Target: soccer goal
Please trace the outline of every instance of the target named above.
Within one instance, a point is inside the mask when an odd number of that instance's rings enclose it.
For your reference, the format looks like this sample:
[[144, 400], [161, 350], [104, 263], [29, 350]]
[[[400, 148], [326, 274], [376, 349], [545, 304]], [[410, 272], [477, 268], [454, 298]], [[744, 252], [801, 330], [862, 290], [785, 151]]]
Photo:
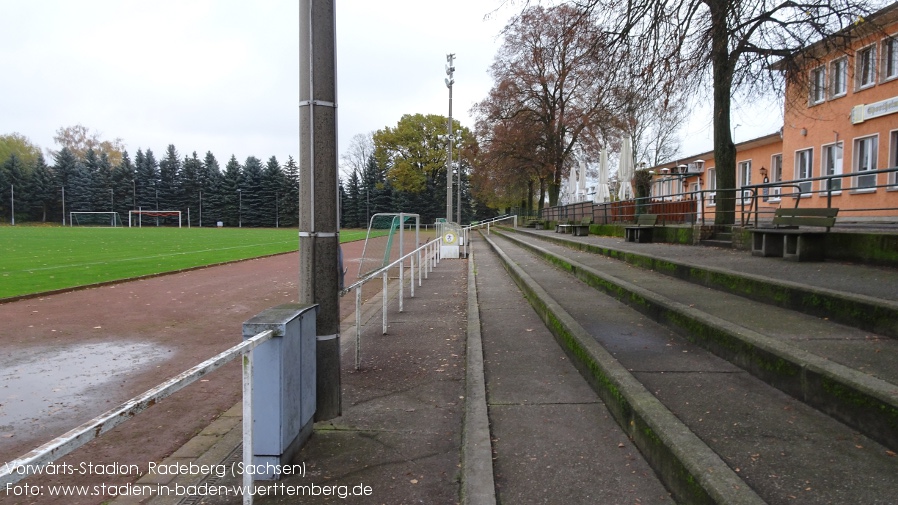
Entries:
[[70, 226], [116, 227], [122, 227], [122, 221], [118, 212], [99, 212], [73, 211], [70, 214]]
[[398, 213], [378, 213], [371, 217], [362, 256], [359, 261], [358, 277], [360, 278], [391, 263], [406, 253], [417, 248], [417, 243], [420, 237], [420, 218], [418, 214]]
[[131, 210], [129, 213], [129, 227], [142, 227], [144, 224], [148, 226], [176, 226], [182, 228], [181, 211], [171, 210]]

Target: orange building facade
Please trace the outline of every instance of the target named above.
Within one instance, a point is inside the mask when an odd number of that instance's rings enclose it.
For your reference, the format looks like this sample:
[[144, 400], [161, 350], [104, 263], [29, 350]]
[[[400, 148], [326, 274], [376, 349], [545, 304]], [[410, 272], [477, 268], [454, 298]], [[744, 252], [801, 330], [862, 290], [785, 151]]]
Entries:
[[[745, 207], [749, 206], [752, 195], [757, 195], [757, 206], [762, 216], [777, 207], [838, 207], [840, 221], [898, 220], [898, 172], [891, 170], [898, 166], [898, 4], [894, 4], [853, 28], [854, 42], [849, 49], [835, 53], [815, 54], [823, 45], [818, 43], [808, 49], [807, 79], [787, 79], [783, 126], [780, 130], [764, 137], [737, 144], [736, 179]], [[712, 151], [653, 168], [653, 198], [700, 199], [706, 212], [713, 216], [716, 178]], [[754, 186], [769, 181], [769, 185]]]

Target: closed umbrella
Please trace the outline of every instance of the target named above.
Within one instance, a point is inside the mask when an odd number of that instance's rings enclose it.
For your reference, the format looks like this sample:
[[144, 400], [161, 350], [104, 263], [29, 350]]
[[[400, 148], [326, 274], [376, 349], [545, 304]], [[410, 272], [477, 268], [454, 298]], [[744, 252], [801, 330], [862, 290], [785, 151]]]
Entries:
[[577, 202], [582, 201], [586, 199], [586, 176], [587, 164], [585, 158], [581, 157], [579, 165], [578, 181], [577, 196]]
[[623, 138], [621, 150], [618, 174], [620, 182], [619, 197], [620, 200], [626, 200], [635, 198], [635, 193], [633, 189], [632, 182], [634, 175], [635, 164], [633, 160], [632, 147], [631, 138], [628, 136]]
[[610, 194], [608, 186], [608, 158], [606, 149], [602, 149], [600, 153], [597, 184], [594, 199], [594, 203], [604, 203], [610, 199]]

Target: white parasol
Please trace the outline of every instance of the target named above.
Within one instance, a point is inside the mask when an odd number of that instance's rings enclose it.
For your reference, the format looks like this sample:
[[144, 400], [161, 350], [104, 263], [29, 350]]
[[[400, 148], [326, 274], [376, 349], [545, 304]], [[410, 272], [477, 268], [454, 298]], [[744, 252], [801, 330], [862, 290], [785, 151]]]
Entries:
[[598, 177], [594, 199], [594, 203], [604, 203], [610, 199], [610, 194], [608, 186], [608, 158], [606, 149], [602, 149], [600, 155], [598, 171]]
[[633, 159], [631, 138], [628, 136], [623, 138], [622, 142], [618, 172], [618, 177], [620, 182], [619, 197], [620, 200], [627, 200], [635, 198], [635, 193], [633, 189], [632, 182], [634, 175], [635, 164]]

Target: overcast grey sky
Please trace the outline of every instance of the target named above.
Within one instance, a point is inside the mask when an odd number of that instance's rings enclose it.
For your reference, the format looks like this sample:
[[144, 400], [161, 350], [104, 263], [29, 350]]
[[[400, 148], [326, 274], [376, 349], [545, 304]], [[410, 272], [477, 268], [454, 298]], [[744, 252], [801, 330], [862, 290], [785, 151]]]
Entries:
[[[233, 153], [241, 163], [251, 154], [264, 160], [273, 155], [282, 162], [298, 153], [298, 0], [151, 0], [0, 0], [0, 59], [3, 63], [3, 77], [0, 81], [0, 134], [20, 132], [41, 148], [56, 148], [52, 138], [58, 128], [81, 124], [100, 133], [104, 139], [122, 138], [132, 158], [138, 148], [151, 148], [158, 156], [172, 143], [182, 156], [212, 151], [223, 165]], [[468, 114], [471, 105], [484, 98], [492, 85], [487, 71], [501, 42], [497, 35], [519, 6], [494, 11], [501, 0], [457, 0], [451, 3], [422, 0], [339, 0], [337, 6], [339, 145], [342, 153], [354, 135], [394, 125], [405, 113], [448, 114], [448, 91], [443, 82], [446, 53], [457, 54], [452, 114], [468, 127], [473, 126]], [[711, 149], [709, 118], [693, 123], [683, 154]], [[737, 131], [737, 141], [773, 131], [776, 126], [744, 124]]]

